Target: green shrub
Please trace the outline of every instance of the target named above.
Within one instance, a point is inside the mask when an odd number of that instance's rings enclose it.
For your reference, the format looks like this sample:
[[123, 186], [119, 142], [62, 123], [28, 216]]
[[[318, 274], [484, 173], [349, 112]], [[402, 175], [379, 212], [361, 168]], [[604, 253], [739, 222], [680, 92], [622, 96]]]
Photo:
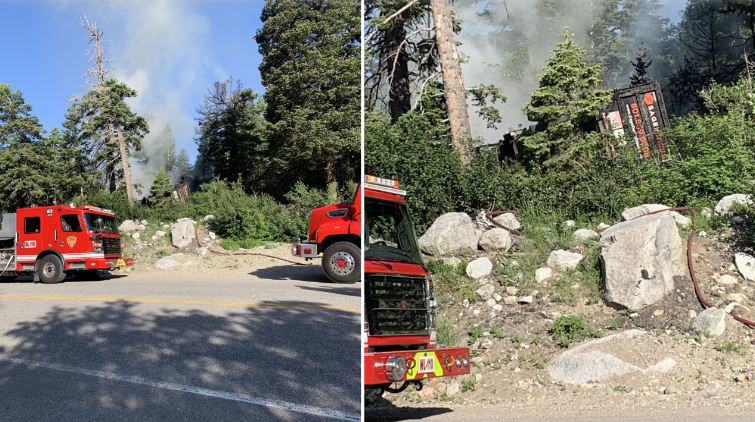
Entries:
[[584, 339], [591, 338], [600, 337], [600, 331], [588, 327], [582, 316], [574, 315], [566, 315], [558, 318], [551, 324], [550, 332], [556, 344], [562, 347], [567, 347], [574, 342], [580, 341]]

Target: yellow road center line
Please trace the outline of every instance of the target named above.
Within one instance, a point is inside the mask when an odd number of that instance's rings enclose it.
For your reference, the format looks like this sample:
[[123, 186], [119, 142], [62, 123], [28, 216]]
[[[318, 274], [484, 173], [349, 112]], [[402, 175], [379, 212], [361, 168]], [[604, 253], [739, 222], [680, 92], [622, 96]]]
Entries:
[[356, 307], [319, 305], [313, 305], [298, 303], [275, 303], [243, 302], [202, 300], [165, 299], [151, 298], [133, 298], [99, 297], [61, 296], [39, 295], [30, 295], [0, 294], [0, 299], [20, 299], [46, 301], [90, 302], [117, 302], [140, 303], [165, 304], [186, 305], [202, 305], [226, 307], [282, 308], [297, 309], [320, 310], [334, 310], [355, 313], [360, 313], [360, 308]]

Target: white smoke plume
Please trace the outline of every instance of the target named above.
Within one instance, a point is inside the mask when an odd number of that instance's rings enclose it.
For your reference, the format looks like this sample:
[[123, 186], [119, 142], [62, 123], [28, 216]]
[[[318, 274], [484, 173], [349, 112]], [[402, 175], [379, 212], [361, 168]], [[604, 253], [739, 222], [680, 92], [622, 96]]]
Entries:
[[[194, 6], [203, 0], [47, 0], [51, 3], [77, 11], [97, 23], [104, 33], [104, 45], [106, 58], [112, 63], [111, 75], [124, 82], [137, 91], [138, 96], [130, 101], [131, 109], [148, 119], [150, 132], [143, 141], [143, 156], [149, 158], [145, 166], [132, 159], [134, 183], [142, 185], [142, 194], [147, 194], [157, 172], [164, 166], [167, 147], [161, 134], [168, 125], [175, 136], [178, 150], [185, 148], [188, 152], [194, 148], [193, 139], [195, 127], [194, 115], [185, 108], [189, 93], [196, 90], [196, 85], [205, 83], [200, 76], [211, 72], [219, 81], [227, 78], [228, 74], [210, 59], [210, 46], [208, 42], [210, 28], [208, 20], [195, 11]], [[81, 37], [87, 36], [82, 29]]]
[[[492, 84], [498, 87], [508, 99], [504, 104], [498, 105], [503, 121], [496, 129], [486, 128], [486, 122], [475, 115], [474, 110], [469, 111], [474, 136], [483, 138], [486, 143], [498, 142], [504, 133], [531, 124], [521, 110], [530, 100], [532, 91], [537, 87], [539, 73], [566, 28], [575, 34], [576, 40], [584, 49], [588, 47], [588, 32], [592, 26], [596, 0], [561, 0], [548, 2], [528, 0], [457, 0], [454, 4], [455, 12], [462, 21], [462, 32], [458, 37], [461, 44], [459, 52], [468, 60], [462, 65], [466, 88], [481, 84]], [[681, 0], [675, 0], [673, 5], [665, 5], [661, 12], [667, 16], [678, 15], [685, 2]], [[550, 3], [559, 8], [559, 14], [555, 16], [539, 5]], [[647, 32], [648, 43], [653, 41], [652, 33], [658, 28], [637, 28], [635, 30]]]

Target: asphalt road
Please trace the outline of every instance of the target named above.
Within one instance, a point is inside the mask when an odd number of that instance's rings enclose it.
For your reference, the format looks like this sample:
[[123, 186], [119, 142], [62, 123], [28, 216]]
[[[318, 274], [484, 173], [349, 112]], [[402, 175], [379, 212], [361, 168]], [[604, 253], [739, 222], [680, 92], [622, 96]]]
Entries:
[[358, 420], [360, 405], [360, 284], [342, 285], [325, 282], [320, 269], [314, 266], [300, 267], [284, 265], [251, 272], [245, 271], [202, 273], [138, 273], [97, 281], [69, 281], [55, 286], [22, 281], [0, 283], [0, 421], [151, 421]]

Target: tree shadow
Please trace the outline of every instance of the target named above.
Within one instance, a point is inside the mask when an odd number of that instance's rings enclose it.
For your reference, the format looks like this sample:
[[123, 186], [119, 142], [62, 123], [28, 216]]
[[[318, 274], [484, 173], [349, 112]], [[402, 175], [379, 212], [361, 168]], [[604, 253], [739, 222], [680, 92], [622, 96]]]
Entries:
[[262, 279], [281, 280], [303, 281], [308, 282], [329, 282], [324, 272], [320, 266], [310, 265], [281, 265], [271, 267], [261, 268], [249, 273], [249, 274]]
[[305, 420], [319, 419], [307, 414], [286, 412], [273, 408], [148, 386], [133, 385], [122, 381], [59, 371], [8, 359], [21, 359], [27, 362], [42, 362], [142, 378], [153, 381], [180, 384], [273, 400], [277, 400], [359, 414], [360, 404], [360, 326], [358, 314], [325, 308], [324, 304], [268, 301], [241, 311], [163, 309], [118, 301], [84, 308], [54, 307], [38, 320], [20, 322], [1, 335], [3, 344], [8, 345], [0, 354], [0, 420], [125, 420], [265, 420], [272, 419]]
[[452, 409], [444, 407], [399, 407], [391, 405], [389, 406], [369, 406], [365, 407], [365, 422], [380, 422], [412, 420], [424, 419], [452, 412]]

